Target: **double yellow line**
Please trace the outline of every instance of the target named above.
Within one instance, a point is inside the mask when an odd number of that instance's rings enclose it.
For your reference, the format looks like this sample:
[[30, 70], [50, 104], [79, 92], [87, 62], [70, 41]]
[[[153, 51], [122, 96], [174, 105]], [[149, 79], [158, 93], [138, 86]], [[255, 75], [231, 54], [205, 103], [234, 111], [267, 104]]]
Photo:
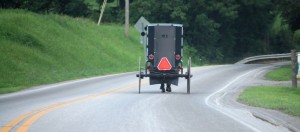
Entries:
[[[16, 132], [26, 132], [28, 129], [33, 123], [44, 115], [50, 112], [65, 106], [86, 101], [97, 98], [98, 97], [104, 96], [116, 93], [127, 90], [128, 89], [133, 88], [137, 86], [137, 84], [129, 84], [129, 85], [119, 88], [111, 90], [105, 91], [105, 92], [93, 95], [86, 96], [71, 100], [63, 102], [61, 102], [48, 106], [44, 107], [31, 111], [30, 112], [20, 116], [11, 121], [3, 127], [0, 130], [0, 132], [8, 132], [12, 130], [12, 128], [17, 127], [18, 124], [22, 124], [16, 129]], [[145, 84], [146, 82], [147, 81], [143, 81], [142, 84]]]

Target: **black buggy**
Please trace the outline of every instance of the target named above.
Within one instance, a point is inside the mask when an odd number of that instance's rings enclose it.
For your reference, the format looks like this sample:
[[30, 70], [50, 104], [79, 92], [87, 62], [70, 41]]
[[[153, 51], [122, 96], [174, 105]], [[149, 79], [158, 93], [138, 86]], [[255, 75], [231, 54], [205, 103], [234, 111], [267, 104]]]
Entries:
[[187, 79], [187, 93], [190, 94], [190, 80], [192, 76], [191, 73], [191, 58], [188, 59], [187, 69], [186, 73], [183, 73], [183, 63], [182, 59], [183, 53], [183, 26], [180, 24], [171, 24], [160, 23], [156, 24], [148, 24], [145, 28], [145, 32], [142, 32], [141, 35], [144, 36], [146, 35], [146, 43], [145, 48], [146, 46], [145, 55], [146, 57], [145, 70], [146, 71], [142, 72], [140, 62], [139, 65], [139, 73], [136, 75], [139, 79], [139, 94], [141, 89], [141, 80], [145, 77], [150, 77], [150, 85], [161, 84], [160, 90], [165, 93], [165, 83], [166, 85], [166, 91], [171, 92], [171, 84], [176, 85], [177, 87], [178, 83], [179, 77], [183, 77]]

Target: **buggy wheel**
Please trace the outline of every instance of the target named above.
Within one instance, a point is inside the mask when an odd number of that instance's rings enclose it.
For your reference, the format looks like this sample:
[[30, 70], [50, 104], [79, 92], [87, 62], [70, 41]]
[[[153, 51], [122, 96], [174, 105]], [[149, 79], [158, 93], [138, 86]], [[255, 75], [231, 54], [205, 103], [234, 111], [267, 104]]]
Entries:
[[141, 59], [139, 56], [139, 93], [140, 95], [141, 87], [141, 61], [140, 63]]
[[190, 94], [190, 86], [191, 72], [191, 58], [190, 56], [188, 60], [187, 71], [187, 94]]

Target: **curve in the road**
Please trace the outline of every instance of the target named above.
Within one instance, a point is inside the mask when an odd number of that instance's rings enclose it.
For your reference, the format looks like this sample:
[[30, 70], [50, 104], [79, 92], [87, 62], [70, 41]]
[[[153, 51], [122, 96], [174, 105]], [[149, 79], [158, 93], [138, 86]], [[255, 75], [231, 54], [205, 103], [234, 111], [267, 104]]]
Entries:
[[8, 95], [0, 96], [0, 110], [2, 115], [0, 119], [0, 124], [2, 128], [1, 132], [16, 131], [74, 131], [146, 131], [144, 132], [153, 131], [157, 132], [162, 131], [172, 131], [176, 132], [187, 131], [245, 131], [250, 132], [287, 130], [279, 126], [275, 126], [267, 122], [261, 120], [255, 117], [251, 110], [240, 107], [233, 102], [234, 98], [228, 98], [238, 94], [242, 87], [246, 87], [257, 81], [256, 78], [274, 66], [268, 65], [225, 65], [221, 66], [213, 66], [193, 68], [193, 73], [195, 76], [191, 79], [193, 89], [191, 94], [185, 94], [186, 88], [185, 81], [181, 81], [172, 93], [166, 93], [162, 94], [157, 86], [144, 85], [142, 97], [138, 93], [138, 84], [134, 73], [130, 73], [108, 77], [102, 77], [95, 79], [88, 79], [89, 81], [80, 81], [80, 83], [59, 83], [61, 86], [49, 88], [42, 87], [28, 91]]
[[[231, 91], [227, 89], [231, 88], [229, 87], [234, 87], [235, 83], [241, 82], [241, 80], [247, 78], [247, 76], [252, 76], [256, 77], [257, 76], [270, 66], [265, 66], [267, 67], [263, 67], [249, 71], [241, 75], [236, 77], [236, 78], [229, 82], [223, 87], [222, 88], [206, 97], [205, 102], [206, 105], [212, 108], [229, 117], [256, 132], [268, 131], [277, 132], [275, 131], [282, 132], [284, 131], [289, 132], [290, 130], [291, 129], [284, 127], [286, 126], [278, 126], [274, 125], [271, 123], [261, 120], [257, 120], [257, 117], [256, 117], [249, 111], [245, 109], [233, 108], [228, 107], [222, 103], [222, 101], [226, 95]], [[263, 126], [260, 124], [265, 124], [264, 127], [260, 127]]]

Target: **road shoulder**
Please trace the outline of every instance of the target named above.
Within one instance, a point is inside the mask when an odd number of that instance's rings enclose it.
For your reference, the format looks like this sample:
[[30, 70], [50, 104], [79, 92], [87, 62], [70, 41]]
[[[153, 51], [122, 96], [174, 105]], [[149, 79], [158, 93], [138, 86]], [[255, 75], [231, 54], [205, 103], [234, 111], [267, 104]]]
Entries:
[[279, 111], [262, 108], [249, 106], [238, 102], [238, 98], [239, 96], [244, 90], [253, 86], [291, 86], [291, 82], [289, 81], [271, 81], [267, 80], [263, 77], [266, 72], [267, 71], [263, 72], [259, 75], [251, 80], [248, 80], [245, 84], [238, 86], [232, 90], [235, 90], [231, 92], [224, 97], [223, 103], [226, 104], [230, 104], [230, 106], [241, 109], [246, 109], [250, 112], [251, 112], [254, 117], [261, 120], [269, 123], [275, 126], [282, 126], [287, 128], [291, 131], [296, 132], [296, 131], [300, 131], [300, 119], [296, 117], [288, 115]]

